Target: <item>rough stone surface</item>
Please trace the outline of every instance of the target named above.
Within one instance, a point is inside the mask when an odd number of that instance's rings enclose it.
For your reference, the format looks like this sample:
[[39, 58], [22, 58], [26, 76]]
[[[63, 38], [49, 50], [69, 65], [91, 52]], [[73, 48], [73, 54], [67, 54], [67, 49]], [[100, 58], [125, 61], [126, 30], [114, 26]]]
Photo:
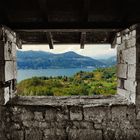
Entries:
[[137, 120], [140, 120], [140, 110], [137, 114]]
[[24, 140], [24, 135], [23, 131], [14, 131], [11, 136], [11, 139], [9, 140]]
[[117, 52], [117, 70], [118, 84], [117, 93], [123, 96], [130, 101], [134, 103], [136, 103], [136, 91], [137, 93], [139, 92], [137, 84], [139, 81], [137, 80], [138, 74], [139, 76], [138, 69], [138, 39], [136, 35], [136, 32], [139, 33], [139, 32], [136, 27], [136, 29], [133, 28], [131, 31], [131, 28], [125, 30], [120, 33], [121, 34], [122, 42], [118, 45]]
[[123, 59], [125, 63], [132, 64], [136, 64], [136, 47], [132, 47], [128, 49], [122, 51], [122, 54], [123, 58], [121, 59]]
[[[15, 81], [17, 77], [16, 74], [17, 74], [16, 65], [16, 45], [15, 40], [16, 42], [16, 36], [15, 34], [13, 35], [9, 28], [5, 27], [6, 28], [1, 28], [0, 26], [0, 32], [2, 32], [4, 33], [0, 35], [0, 85], [1, 83], [3, 88], [0, 89], [0, 104], [3, 105], [7, 103], [10, 99], [12, 97], [15, 95], [15, 85], [13, 81]], [[5, 85], [7, 86], [4, 86]]]
[[124, 88], [129, 91], [136, 92], [136, 88], [137, 84], [136, 81], [129, 80], [125, 80], [124, 84]]
[[128, 67], [127, 69], [127, 64], [118, 64], [117, 67], [117, 77], [126, 79], [127, 77], [127, 71]]
[[[139, 137], [139, 131], [140, 127], [139, 116], [139, 112], [136, 112], [136, 106], [130, 103], [121, 105], [121, 103], [117, 104], [103, 105], [98, 104], [82, 105], [70, 105], [65, 103], [65, 106], [55, 106], [51, 105], [39, 106], [35, 105], [33, 106], [23, 105], [17, 103], [17, 104], [5, 106], [4, 108], [5, 114], [3, 127], [6, 134], [6, 139], [11, 138], [10, 140], [37, 140], [59, 140], [57, 139], [64, 140], [93, 140], [111, 140], [115, 138], [117, 140], [124, 139], [129, 140], [129, 138], [134, 139]], [[75, 100], [71, 98], [71, 102]], [[89, 98], [89, 100], [94, 100], [92, 99]], [[98, 103], [100, 100], [98, 98]]]
[[30, 130], [26, 130], [25, 133], [25, 139], [28, 140], [42, 140], [42, 132], [37, 129], [34, 129]]
[[35, 118], [36, 120], [41, 121], [43, 120], [43, 116], [42, 112], [34, 112]]
[[82, 120], [83, 115], [82, 114], [82, 109], [80, 108], [73, 107], [71, 108], [70, 109], [70, 119], [73, 120]]
[[80, 130], [74, 129], [72, 129], [70, 130], [68, 136], [69, 134], [69, 139], [72, 140], [80, 140], [78, 139], [83, 140], [102, 140], [102, 131], [100, 130], [90, 130], [78, 129]]
[[136, 64], [129, 64], [128, 67], [128, 79], [132, 79], [135, 80], [136, 78]]
[[110, 114], [107, 112], [111, 111], [107, 108], [106, 109], [106, 113], [104, 110], [106, 108], [99, 107], [85, 107], [84, 110], [84, 119], [88, 121], [92, 121], [98, 123], [102, 123], [103, 120], [106, 120], [110, 118]]

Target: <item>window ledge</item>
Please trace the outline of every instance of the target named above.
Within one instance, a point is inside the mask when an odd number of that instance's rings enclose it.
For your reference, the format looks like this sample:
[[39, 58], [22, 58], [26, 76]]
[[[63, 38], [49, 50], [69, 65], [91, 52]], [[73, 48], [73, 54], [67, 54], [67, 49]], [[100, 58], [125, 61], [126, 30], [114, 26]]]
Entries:
[[86, 106], [84, 107], [93, 106], [104, 106], [121, 105], [129, 105], [134, 104], [130, 102], [125, 98], [119, 95], [105, 96], [99, 95], [95, 95], [93, 96], [18, 96], [12, 99], [8, 104], [13, 105], [26, 106], [24, 105], [33, 106], [66, 106], [64, 105], [73, 106]]

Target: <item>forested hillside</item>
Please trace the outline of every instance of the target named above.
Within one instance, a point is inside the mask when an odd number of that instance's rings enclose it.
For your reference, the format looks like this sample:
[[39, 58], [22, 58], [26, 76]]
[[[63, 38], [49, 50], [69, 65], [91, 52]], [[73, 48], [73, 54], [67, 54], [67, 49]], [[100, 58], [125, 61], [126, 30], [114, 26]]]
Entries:
[[81, 71], [75, 74], [74, 76], [70, 77], [65, 76], [51, 77], [34, 77], [30, 79], [25, 80], [21, 82], [17, 85], [18, 95], [25, 96], [61, 96], [80, 95], [101, 95], [99, 94], [106, 95], [115, 94], [116, 92], [117, 81], [116, 76], [116, 66], [108, 68], [103, 68], [97, 69], [91, 72], [85, 72]]
[[27, 51], [21, 52], [23, 51], [18, 51], [17, 54], [17, 63], [18, 69], [39, 69], [56, 68], [83, 68], [94, 67], [92, 68], [105, 67], [106, 65], [106, 64], [95, 59], [89, 57], [83, 56], [71, 51], [64, 53], [60, 54], [56, 54], [40, 51]]

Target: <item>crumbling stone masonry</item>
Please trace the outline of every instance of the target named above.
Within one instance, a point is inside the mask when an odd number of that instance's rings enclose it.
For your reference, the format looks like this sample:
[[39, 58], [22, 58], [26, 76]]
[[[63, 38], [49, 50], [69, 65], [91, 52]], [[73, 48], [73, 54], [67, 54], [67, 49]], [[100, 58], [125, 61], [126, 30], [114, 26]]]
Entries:
[[[87, 96], [79, 97], [76, 96], [72, 97], [16, 97], [14, 88], [14, 84], [13, 79], [16, 79], [16, 76], [10, 77], [8, 84], [5, 78], [1, 79], [2, 84], [0, 90], [0, 140], [139, 140], [140, 138], [140, 73], [139, 66], [140, 60], [139, 56], [140, 46], [140, 29], [139, 24], [131, 27], [116, 34], [114, 41], [114, 43], [117, 47], [117, 57], [118, 61], [117, 70], [118, 84], [117, 95], [107, 97], [101, 96], [85, 97]], [[0, 61], [4, 60], [5, 63], [1, 64], [0, 71], [0, 77], [6, 77], [6, 61], [14, 63], [13, 59], [10, 58], [10, 60], [6, 59], [1, 50], [4, 48], [6, 52], [7, 50], [7, 41], [3, 41], [3, 37], [1, 34], [0, 57]], [[19, 41], [15, 41], [10, 37], [11, 44], [10, 42], [8, 45], [9, 48], [13, 48], [15, 44], [20, 44]], [[15, 64], [12, 73], [14, 76], [15, 69], [16, 67]], [[9, 33], [4, 35], [8, 36]], [[11, 66], [9, 69], [11, 70], [12, 64]], [[7, 53], [12, 51], [8, 51]]]

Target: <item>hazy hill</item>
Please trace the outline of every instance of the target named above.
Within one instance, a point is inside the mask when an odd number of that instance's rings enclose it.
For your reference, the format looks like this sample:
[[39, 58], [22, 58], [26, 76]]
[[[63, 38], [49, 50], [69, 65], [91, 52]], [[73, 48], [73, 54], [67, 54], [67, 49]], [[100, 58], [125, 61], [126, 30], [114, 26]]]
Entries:
[[17, 51], [17, 64], [19, 69], [38, 69], [55, 68], [78, 68], [97, 67], [104, 67], [105, 65], [104, 63], [92, 58], [83, 56], [71, 51], [69, 52], [64, 53], [60, 54], [56, 54], [40, 51]]
[[107, 59], [99, 59], [100, 62], [104, 63], [108, 66], [112, 66], [117, 64], [117, 57], [115, 56], [113, 56]]

